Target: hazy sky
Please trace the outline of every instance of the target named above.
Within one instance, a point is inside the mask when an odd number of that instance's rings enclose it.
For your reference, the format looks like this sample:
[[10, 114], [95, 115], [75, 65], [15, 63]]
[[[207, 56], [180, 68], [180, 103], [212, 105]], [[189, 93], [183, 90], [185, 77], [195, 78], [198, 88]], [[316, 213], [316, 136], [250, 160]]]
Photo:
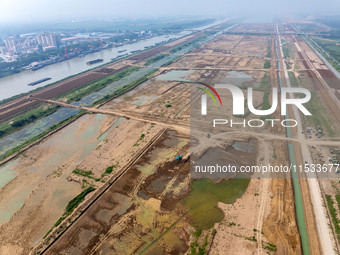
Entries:
[[340, 0], [236, 0], [156, 0], [0, 0], [0, 22], [5, 23], [19, 21], [37, 21], [51, 19], [62, 19], [102, 17], [145, 16], [183, 15], [187, 14], [198, 15], [222, 15], [232, 13], [254, 13], [254, 14], [270, 12], [282, 12], [286, 15], [292, 13], [299, 12], [319, 12], [323, 14], [328, 13], [340, 13]]

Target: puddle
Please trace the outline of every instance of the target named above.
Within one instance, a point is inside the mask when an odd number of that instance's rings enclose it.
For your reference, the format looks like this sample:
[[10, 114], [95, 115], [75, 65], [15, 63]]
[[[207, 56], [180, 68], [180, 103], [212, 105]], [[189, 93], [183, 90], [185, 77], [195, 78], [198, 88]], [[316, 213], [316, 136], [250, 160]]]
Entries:
[[19, 159], [17, 159], [8, 163], [3, 167], [0, 168], [0, 189], [6, 185], [17, 176], [15, 172], [15, 168], [17, 164]]
[[[229, 72], [224, 72], [226, 77], [218, 79], [218, 82], [221, 83], [232, 84], [237, 86], [241, 86], [245, 84], [245, 82], [248, 86], [250, 82], [255, 88], [257, 86], [258, 88], [259, 84], [257, 83], [252, 83], [254, 80], [253, 76], [248, 74], [244, 72], [238, 71], [227, 71]], [[223, 74], [222, 71], [221, 74]]]
[[234, 203], [236, 199], [242, 196], [246, 190], [248, 186], [250, 179], [237, 179], [223, 180], [216, 185], [212, 180], [208, 179], [200, 179], [194, 181], [191, 185], [192, 190], [180, 203], [184, 205], [187, 209], [190, 217], [190, 221], [192, 225], [198, 228], [205, 229], [209, 229], [213, 227], [215, 223], [222, 221], [225, 217], [223, 212], [217, 207], [218, 202], [229, 203]]
[[252, 142], [234, 142], [232, 146], [235, 149], [239, 151], [245, 152], [253, 154], [256, 153], [256, 144], [255, 144]]
[[115, 121], [113, 125], [106, 130], [98, 139], [99, 141], [103, 141], [112, 130], [118, 127], [121, 122], [122, 124], [122, 121], [126, 118], [122, 117], [119, 117], [118, 120]]
[[149, 104], [155, 100], [156, 99], [160, 97], [158, 96], [140, 96], [135, 98], [138, 99], [132, 102], [130, 103], [132, 104], [136, 104], [134, 105], [141, 106], [147, 104]]
[[137, 193], [137, 195], [141, 198], [145, 200], [148, 200], [149, 199], [148, 195], [141, 190], [140, 189]]
[[0, 211], [0, 224], [2, 224], [9, 221], [14, 213], [18, 210], [24, 205], [25, 201], [35, 186], [36, 185], [31, 185], [21, 190], [9, 199], [5, 201], [1, 204]]
[[186, 79], [188, 76], [195, 72], [195, 70], [171, 70], [171, 71], [164, 73], [156, 77], [157, 80], [166, 81], [173, 80], [177, 80], [190, 81]]
[[[26, 168], [27, 178], [28, 182], [21, 186], [17, 183], [15, 192], [11, 193], [10, 197], [0, 203], [0, 223], [4, 223], [8, 221], [16, 211], [20, 209], [28, 198], [33, 190], [41, 183], [41, 180], [45, 178], [67, 162], [72, 157], [75, 163], [80, 162], [94, 150], [98, 144], [97, 136], [101, 126], [106, 117], [102, 115], [86, 115], [79, 120], [66, 127], [62, 131], [43, 142], [40, 146], [41, 151], [48, 151], [52, 148], [52, 155], [43, 157], [38, 156], [37, 162]], [[54, 205], [62, 205], [63, 210], [67, 202], [73, 197], [78, 194], [78, 190], [71, 184], [67, 184], [66, 188], [64, 182], [60, 182], [55, 188], [52, 200]], [[3, 186], [16, 177], [14, 170], [15, 166], [21, 162], [20, 158], [8, 164], [0, 170], [0, 184]], [[83, 130], [79, 129], [79, 125], [84, 123], [90, 124]], [[36, 203], [33, 196], [31, 202]], [[4, 178], [1, 178], [3, 174]]]

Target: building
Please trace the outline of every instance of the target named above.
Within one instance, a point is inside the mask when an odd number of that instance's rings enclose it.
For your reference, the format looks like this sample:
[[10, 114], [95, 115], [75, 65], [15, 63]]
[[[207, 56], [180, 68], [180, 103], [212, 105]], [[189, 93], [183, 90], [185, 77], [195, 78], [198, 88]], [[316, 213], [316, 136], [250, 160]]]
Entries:
[[50, 46], [54, 46], [57, 47], [58, 43], [57, 36], [56, 34], [46, 33], [42, 33], [44, 34], [37, 35], [36, 40], [37, 38], [38, 45], [42, 45], [44, 47]]
[[16, 38], [12, 37], [10, 37], [6, 39], [5, 38], [4, 42], [7, 50], [9, 51], [13, 51], [15, 48], [17, 44], [17, 42]]

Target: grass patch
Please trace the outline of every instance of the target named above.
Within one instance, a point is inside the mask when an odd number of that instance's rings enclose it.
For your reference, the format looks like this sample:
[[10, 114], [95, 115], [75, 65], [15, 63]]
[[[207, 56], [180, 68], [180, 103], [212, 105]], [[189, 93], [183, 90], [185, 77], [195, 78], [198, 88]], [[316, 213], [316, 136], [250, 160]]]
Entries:
[[195, 241], [190, 244], [190, 253], [187, 254], [192, 255], [203, 255], [207, 254], [206, 247], [207, 249], [208, 241], [208, 234], [206, 235], [202, 244], [203, 245], [200, 245], [198, 240], [202, 233], [202, 231], [201, 229], [197, 229], [193, 234], [195, 238]]
[[264, 64], [264, 68], [266, 69], [270, 69], [271, 66], [270, 61], [266, 60]]
[[338, 239], [340, 242], [340, 223], [337, 217], [337, 213], [335, 208], [334, 206], [334, 202], [331, 196], [330, 195], [326, 195], [326, 199], [329, 211], [330, 211], [331, 216], [332, 220], [335, 230]]
[[78, 195], [70, 201], [66, 207], [64, 214], [59, 218], [51, 229], [47, 232], [43, 238], [44, 240], [48, 235], [53, 229], [54, 228], [60, 225], [62, 221], [68, 217], [78, 206], [85, 198], [85, 196], [95, 190], [96, 189], [91, 186], [84, 190]]
[[206, 36], [201, 36], [197, 38], [189, 42], [188, 42], [181, 44], [178, 46], [170, 50], [169, 52], [172, 53], [172, 54], [182, 50], [182, 49], [186, 48], [190, 46], [199, 46], [198, 42], [199, 43], [202, 40], [206, 38]]
[[120, 96], [126, 93], [135, 88], [139, 85], [143, 83], [149, 79], [147, 77], [154, 73], [155, 72], [159, 70], [157, 69], [152, 71], [140, 78], [118, 89], [113, 93], [105, 95], [104, 97], [94, 102], [92, 105], [93, 106], [104, 103], [112, 99]]
[[291, 55], [291, 49], [287, 47], [283, 46], [282, 48], [284, 57], [287, 58], [289, 58]]
[[337, 135], [337, 131], [333, 129], [333, 124], [332, 119], [328, 118], [328, 114], [326, 110], [322, 104], [321, 105], [319, 97], [317, 93], [313, 91], [311, 91], [311, 99], [309, 102], [305, 103], [305, 107], [310, 111], [312, 115], [310, 116], [304, 116], [304, 117], [310, 124], [314, 126], [318, 126], [318, 125], [322, 126], [329, 136], [334, 137]]
[[[9, 121], [0, 124], [0, 138], [28, 125], [29, 124], [36, 121], [41, 118], [46, 117], [52, 114], [58, 110], [61, 106], [48, 105], [44, 104], [37, 107], [35, 107], [31, 110], [21, 114], [17, 117], [13, 119], [11, 125]], [[136, 67], [132, 67], [127, 69], [110, 76], [102, 78], [95, 82], [90, 83], [81, 87], [65, 93], [56, 97], [55, 99], [66, 98], [66, 102], [69, 103], [76, 101], [78, 101], [82, 98], [105, 87], [111, 83], [117, 81], [122, 78], [140, 69]]]
[[267, 58], [271, 58], [271, 48], [269, 45], [267, 48], [267, 52], [266, 56]]
[[336, 195], [336, 197], [335, 195], [336, 199], [338, 205], [339, 211], [340, 209], [340, 195]]
[[53, 131], [54, 131], [64, 125], [73, 121], [73, 120], [86, 113], [86, 111], [85, 110], [81, 110], [76, 114], [56, 124], [51, 126], [50, 128], [38, 135], [30, 139], [26, 140], [25, 141], [22, 145], [17, 146], [2, 156], [0, 157], [0, 161], [1, 161], [10, 156], [18, 152], [25, 147], [30, 144], [42, 138], [46, 135]]
[[340, 53], [339, 48], [336, 44], [336, 41], [332, 42], [322, 40], [318, 39], [315, 37], [313, 37], [313, 41], [308, 38], [309, 37], [304, 36], [303, 38], [312, 45], [313, 45], [313, 48], [321, 54], [339, 73], [340, 71], [340, 67], [338, 63], [340, 62]]
[[145, 64], [145, 66], [148, 66], [166, 57], [167, 56], [169, 55], [167, 54], [163, 54], [156, 56], [147, 60]]
[[93, 172], [91, 171], [86, 171], [79, 169], [74, 169], [72, 173], [82, 176], [93, 179], [96, 181], [100, 181], [101, 178], [96, 178], [93, 176]]
[[56, 97], [56, 99], [63, 98], [67, 98], [66, 102], [69, 103], [81, 100], [84, 97], [92, 93], [100, 90], [104, 88], [110, 84], [119, 80], [125, 77], [134, 72], [139, 70], [139, 68], [137, 67], [132, 67], [121, 71], [117, 73], [100, 79], [94, 82], [92, 82], [81, 87], [65, 93]]
[[67, 215], [71, 214], [78, 205], [84, 200], [86, 195], [95, 190], [96, 189], [91, 186], [81, 192], [80, 194], [70, 201], [66, 207], [66, 213]]
[[298, 81], [294, 73], [290, 71], [288, 73], [290, 82], [292, 87], [298, 87]]
[[107, 167], [105, 170], [105, 174], [111, 174], [114, 168], [114, 166], [109, 166], [111, 167]]
[[43, 105], [28, 111], [14, 118], [11, 122], [9, 121], [0, 124], [0, 137], [7, 135], [39, 119], [47, 116], [55, 112], [60, 108], [59, 106], [55, 106], [43, 104]]

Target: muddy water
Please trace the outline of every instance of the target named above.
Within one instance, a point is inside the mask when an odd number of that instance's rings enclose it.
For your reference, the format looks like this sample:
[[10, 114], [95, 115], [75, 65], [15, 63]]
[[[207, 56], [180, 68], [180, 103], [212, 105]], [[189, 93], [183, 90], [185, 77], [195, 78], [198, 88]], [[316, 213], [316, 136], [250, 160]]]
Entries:
[[147, 104], [149, 104], [158, 98], [160, 97], [158, 96], [140, 96], [135, 98], [138, 99], [132, 102], [130, 103], [132, 104], [136, 104], [134, 105], [141, 106]]
[[12, 180], [16, 177], [15, 169], [16, 163], [17, 165], [18, 160], [14, 160], [12, 161], [6, 165], [4, 167], [0, 168], [0, 189], [3, 187]]
[[192, 190], [188, 196], [184, 198], [181, 202], [188, 210], [190, 217], [190, 222], [194, 227], [202, 229], [209, 229], [213, 227], [215, 223], [222, 221], [225, 217], [223, 212], [217, 207], [218, 202], [229, 203], [234, 203], [236, 199], [242, 196], [246, 190], [248, 186], [250, 179], [242, 178], [238, 179], [223, 180], [216, 184], [210, 179], [199, 179], [194, 181], [191, 186]]
[[163, 81], [179, 80], [188, 81], [190, 81], [186, 79], [187, 77], [195, 72], [194, 70], [171, 70], [156, 77], [156, 79]]
[[99, 141], [103, 141], [111, 131], [119, 126], [125, 119], [124, 117], [119, 117], [118, 120], [115, 121], [113, 125], [98, 138]]
[[[17, 169], [22, 173], [13, 179], [11, 183], [9, 177], [6, 184], [3, 180], [4, 187], [8, 184], [13, 185], [13, 190], [7, 193], [6, 200], [0, 201], [0, 223], [4, 223], [8, 221], [14, 213], [22, 207], [27, 199], [35, 188], [43, 183], [46, 177], [50, 175], [57, 169], [72, 159], [74, 165], [78, 164], [87, 156], [92, 152], [99, 143], [97, 139], [99, 130], [107, 116], [97, 115], [89, 115], [82, 117], [79, 121], [72, 124], [67, 127], [61, 132], [47, 140], [38, 148], [34, 147], [25, 153], [30, 157], [30, 151], [35, 155], [34, 150], [38, 149], [42, 152], [46, 151], [47, 155], [36, 155], [36, 162], [25, 166], [26, 157], [21, 157], [15, 161], [10, 162], [0, 169], [0, 173]], [[78, 184], [74, 183], [70, 183], [66, 181], [67, 174], [62, 173], [60, 180], [51, 187], [54, 190], [47, 190], [53, 194], [50, 199], [54, 206], [58, 207], [58, 211], [63, 211], [69, 201], [80, 192], [80, 188]], [[34, 195], [30, 198], [32, 203], [39, 203], [39, 188], [37, 192], [37, 201]], [[78, 124], [84, 124], [84, 122], [90, 124], [83, 128], [79, 128]], [[61, 213], [55, 216], [60, 217]]]
[[[23, 144], [25, 141], [30, 139], [49, 129], [52, 126], [78, 113], [80, 109], [68, 108], [60, 108], [58, 111], [44, 118], [40, 119], [35, 122], [28, 125], [23, 128], [8, 135], [0, 139], [0, 156], [3, 156], [14, 148]], [[145, 68], [132, 73], [116, 82], [111, 83], [106, 87], [87, 96], [81, 99], [81, 100], [72, 104], [76, 105], [91, 106], [92, 103], [108, 94], [112, 93], [121, 87], [137, 79], [142, 77], [150, 71], [149, 69]]]

